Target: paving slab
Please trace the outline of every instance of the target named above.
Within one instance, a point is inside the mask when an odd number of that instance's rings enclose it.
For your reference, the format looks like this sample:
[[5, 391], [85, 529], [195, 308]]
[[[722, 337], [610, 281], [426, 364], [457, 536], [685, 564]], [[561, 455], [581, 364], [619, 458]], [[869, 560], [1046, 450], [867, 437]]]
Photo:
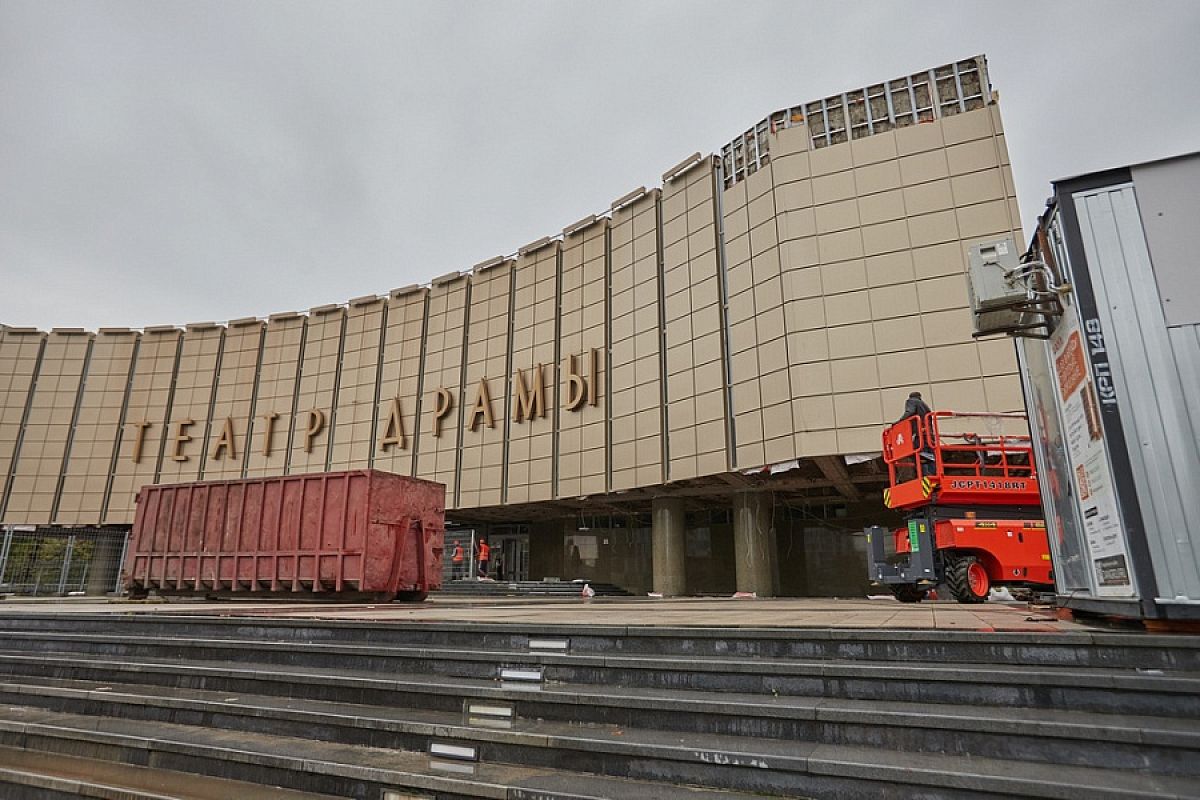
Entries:
[[771, 599], [693, 598], [472, 598], [435, 596], [422, 604], [324, 604], [283, 601], [208, 601], [180, 600], [149, 602], [78, 600], [55, 603], [9, 600], [0, 604], [3, 614], [39, 613], [199, 614], [210, 615], [384, 622], [388, 621], [486, 624], [508, 623], [587, 626], [732, 627], [879, 630], [939, 630], [999, 632], [1066, 633], [1099, 630], [1077, 622], [1056, 619], [1051, 610], [1014, 603], [965, 605], [949, 602], [902, 604], [892, 599], [776, 598]]

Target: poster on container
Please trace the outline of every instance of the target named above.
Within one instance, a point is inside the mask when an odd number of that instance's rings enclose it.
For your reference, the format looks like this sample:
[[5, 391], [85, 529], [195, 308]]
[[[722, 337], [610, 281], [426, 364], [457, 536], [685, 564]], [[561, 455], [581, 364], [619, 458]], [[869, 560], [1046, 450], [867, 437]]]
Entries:
[[1074, 492], [1094, 572], [1098, 596], [1130, 596], [1134, 594], [1129, 556], [1117, 504], [1095, 387], [1089, 369], [1079, 324], [1075, 314], [1066, 314], [1051, 338], [1050, 343], [1062, 412], [1064, 437], [1071, 467]]

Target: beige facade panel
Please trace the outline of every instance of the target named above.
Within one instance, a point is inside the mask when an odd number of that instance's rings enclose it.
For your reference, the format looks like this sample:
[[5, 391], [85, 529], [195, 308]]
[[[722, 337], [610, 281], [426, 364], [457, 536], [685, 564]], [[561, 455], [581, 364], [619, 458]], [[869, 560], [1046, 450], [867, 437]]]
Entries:
[[[9, 496], [5, 488], [8, 484], [16, 446], [20, 438], [21, 427], [46, 338], [45, 334], [38, 332], [14, 332], [10, 329], [0, 332], [0, 512], [5, 509]], [[0, 521], [8, 522], [7, 516], [2, 516]]]
[[[726, 426], [722, 424], [718, 436], [709, 411], [720, 401], [720, 420], [725, 420], [726, 380], [723, 365], [725, 348], [752, 347], [757, 338], [753, 323], [740, 327], [738, 343], [723, 344], [722, 279], [716, 227], [716, 182], [712, 159], [707, 159], [663, 188], [664, 225], [672, 224], [671, 215], [677, 207], [681, 233], [687, 233], [678, 245], [664, 247], [664, 275], [670, 288], [672, 275], [683, 275], [684, 289], [667, 293], [663, 312], [666, 325], [667, 420], [668, 424], [667, 449], [670, 461], [667, 473], [668, 480], [682, 480], [700, 475], [719, 462], [721, 472], [728, 468]], [[757, 196], [753, 205], [745, 204], [726, 219], [741, 233], [737, 238], [748, 261], [760, 234], [751, 232], [765, 225], [761, 218], [768, 216], [773, 227], [773, 209], [763, 205]], [[757, 175], [747, 181], [758, 187]], [[741, 297], [752, 297], [752, 289]]]
[[37, 375], [23, 437], [13, 459], [11, 490], [3, 520], [10, 524], [43, 524], [51, 518], [68, 445], [81, 383], [86, 367], [94, 336], [90, 334], [63, 333], [51, 332], [46, 339], [40, 370]]
[[[779, 185], [772, 161], [746, 180], [744, 193], [726, 189], [722, 203], [726, 220], [745, 214], [749, 247], [732, 248], [746, 257], [739, 263], [727, 261], [728, 310], [727, 319], [732, 357], [730, 375], [735, 441], [734, 466], [747, 469], [768, 463], [767, 442], [772, 441], [771, 452], [790, 458], [790, 446], [783, 448], [779, 438], [790, 435], [790, 379], [784, 303], [785, 293], [797, 288], [791, 280], [786, 291], [780, 246], [781, 234], [779, 220], [782, 206], [794, 214], [806, 214], [808, 206], [828, 200], [829, 212], [811, 220], [816, 230], [832, 231], [852, 224], [843, 216], [846, 200], [854, 192], [835, 181], [802, 179]], [[776, 424], [786, 418], [788, 425]], [[788, 179], [796, 174], [789, 169]]]
[[661, 410], [664, 400], [662, 382], [657, 229], [659, 191], [654, 191], [613, 212], [610, 235], [610, 320], [611, 360], [608, 376], [611, 389], [611, 489], [618, 490], [659, 483], [663, 481], [663, 423]]
[[424, 433], [417, 424], [418, 404], [422, 402], [424, 394], [421, 390], [422, 362], [425, 349], [424, 336], [428, 290], [421, 290], [396, 294], [389, 298], [380, 384], [380, 405], [376, 429], [373, 467], [403, 475], [414, 475], [416, 448]]
[[138, 347], [125, 414], [125, 423], [119, 434], [118, 453], [103, 522], [107, 524], [127, 524], [132, 522], [135, 510], [135, 496], [141, 486], [155, 482], [166, 445], [166, 436], [169, 431], [168, 412], [171, 406], [173, 381], [182, 343], [182, 331], [170, 329], [143, 333]]
[[498, 265], [472, 275], [466, 355], [466, 377], [460, 409], [462, 413], [454, 416], [462, 432], [462, 450], [458, 505], [466, 508], [499, 505], [503, 502], [505, 433], [511, 421], [511, 402], [509, 390], [509, 355], [513, 262], [503, 261]]
[[102, 333], [96, 337], [90, 358], [60, 495], [53, 521], [57, 524], [99, 524], [102, 520], [105, 497], [113, 467], [114, 449], [122, 432], [122, 424], [134, 356], [139, 348], [139, 333]]
[[602, 494], [606, 491], [607, 471], [605, 376], [606, 271], [608, 220], [602, 220], [566, 235], [562, 249], [562, 274], [560, 308], [560, 373], [566, 383], [560, 390], [557, 460], [557, 496], [562, 497]]
[[217, 387], [204, 451], [202, 477], [207, 480], [237, 479], [242, 477], [248, 454], [251, 450], [256, 426], [253, 411], [259, 368], [260, 352], [264, 343], [265, 324], [255, 320], [230, 326], [226, 333], [217, 382]]
[[462, 389], [464, 345], [469, 283], [465, 277], [457, 277], [433, 286], [429, 294], [428, 317], [426, 324], [425, 351], [422, 378], [423, 383], [421, 425], [417, 451], [417, 476], [445, 484], [448, 506], [452, 505], [457, 492], [458, 452], [461, 440], [460, 405], [464, 402]]
[[[510, 426], [508, 460], [506, 467], [507, 502], [516, 503], [553, 499], [554, 422], [559, 400], [559, 379], [555, 335], [560, 244], [555, 242], [533, 251], [527, 251], [518, 257], [513, 280], [512, 356], [513, 384], [509, 415], [522, 417], [521, 421], [513, 420]], [[528, 400], [523, 409], [517, 409], [523, 391]]]
[[293, 427], [293, 409], [295, 402], [302, 350], [308, 319], [302, 314], [274, 316], [268, 320], [264, 334], [258, 377], [253, 406], [254, 418], [250, 423], [253, 433], [245, 447], [246, 476], [253, 477], [284, 474], [289, 451], [289, 433]]
[[383, 299], [364, 298], [350, 306], [347, 312], [345, 336], [342, 351], [340, 380], [330, 421], [332, 449], [328, 468], [337, 470], [365, 468], [369, 466], [374, 445], [375, 415], [379, 406], [377, 398], [380, 356], [381, 352], [385, 304]]
[[288, 475], [325, 471], [327, 463], [332, 428], [331, 421], [335, 393], [340, 372], [343, 338], [346, 320], [346, 310], [339, 306], [313, 308], [308, 320], [299, 376], [294, 419], [292, 420], [288, 458]]
[[[1001, 411], [1010, 409], [1001, 386], [1005, 378], [1017, 382], [1012, 354], [992, 354], [986, 368], [979, 347], [971, 341], [964, 268], [970, 240], [1009, 233], [1020, 241], [1019, 221], [1013, 214], [998, 115], [985, 108], [808, 152], [794, 146], [800, 139], [780, 136], [769, 171], [788, 180], [775, 179], [790, 374], [794, 383], [793, 417], [797, 422], [796, 457], [878, 449], [878, 425], [898, 415], [908, 391], [923, 390], [942, 407]], [[981, 375], [994, 373], [998, 379], [991, 397], [982, 392]], [[817, 409], [838, 409], [838, 414], [817, 413]], [[829, 392], [818, 407], [818, 391]]]
[[198, 480], [206, 457], [206, 432], [209, 427], [217, 368], [220, 362], [226, 328], [217, 326], [189, 326], [184, 333], [171, 408], [170, 420], [164, 433], [166, 444], [157, 480], [162, 483], [178, 483]]

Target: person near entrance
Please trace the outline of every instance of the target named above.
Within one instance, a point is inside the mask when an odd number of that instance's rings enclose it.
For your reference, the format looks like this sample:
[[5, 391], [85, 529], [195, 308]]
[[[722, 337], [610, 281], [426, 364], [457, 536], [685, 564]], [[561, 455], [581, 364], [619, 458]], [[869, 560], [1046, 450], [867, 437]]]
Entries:
[[463, 569], [464, 555], [460, 542], [456, 539], [453, 547], [451, 560], [452, 564], [452, 569], [451, 576], [452, 580], [460, 580], [463, 576]]
[[488, 578], [488, 568], [490, 557], [490, 547], [485, 539], [480, 538], [478, 545], [479, 578]]

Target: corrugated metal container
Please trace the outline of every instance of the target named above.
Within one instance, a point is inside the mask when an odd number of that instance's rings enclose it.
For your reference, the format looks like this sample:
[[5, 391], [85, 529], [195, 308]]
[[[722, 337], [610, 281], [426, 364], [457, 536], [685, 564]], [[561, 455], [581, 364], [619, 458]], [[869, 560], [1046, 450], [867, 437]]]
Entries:
[[1200, 154], [1189, 155], [1059, 181], [1030, 251], [1070, 286], [1062, 316], [1055, 321], [1049, 340], [1018, 339], [1038, 458], [1057, 478], [1042, 483], [1061, 604], [1078, 609], [1153, 619], [1200, 619], [1200, 268]]
[[377, 600], [422, 599], [427, 591], [440, 589], [446, 488], [441, 484], [373, 470], [359, 470], [256, 479], [145, 486], [139, 493], [135, 522], [125, 566], [125, 587], [136, 596], [154, 590], [165, 594], [242, 595], [368, 595]]

